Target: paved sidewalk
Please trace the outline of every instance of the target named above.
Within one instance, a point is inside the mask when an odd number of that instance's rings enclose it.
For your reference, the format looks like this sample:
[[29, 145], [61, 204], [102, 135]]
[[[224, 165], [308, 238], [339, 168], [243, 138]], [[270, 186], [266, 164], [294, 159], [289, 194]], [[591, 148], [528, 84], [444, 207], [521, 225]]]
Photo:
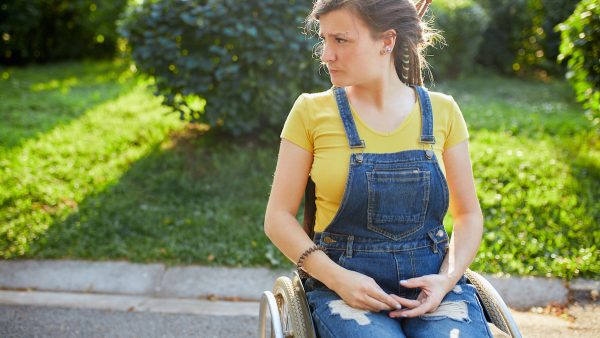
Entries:
[[[36, 326], [35, 319], [47, 320], [53, 316], [45, 313], [44, 308], [55, 309], [50, 313], [62, 313], [72, 319], [64, 319], [66, 329], [46, 336], [60, 336], [82, 321], [81, 313], [95, 313], [99, 322], [106, 323], [99, 331], [99, 336], [128, 336], [118, 329], [121, 318], [113, 313], [128, 313], [133, 322], [145, 323], [152, 314], [162, 315], [151, 320], [163, 320], [169, 328], [169, 321], [189, 321], [196, 316], [193, 325], [224, 334], [193, 334], [189, 336], [248, 336], [248, 332], [256, 332], [258, 316], [258, 301], [263, 291], [271, 289], [274, 281], [279, 275], [291, 275], [290, 270], [271, 270], [263, 268], [232, 268], [196, 266], [170, 267], [160, 264], [136, 264], [125, 262], [99, 262], [64, 260], [10, 260], [0, 262], [0, 312], [23, 315], [4, 319], [8, 332], [2, 332], [3, 323], [0, 319], [0, 335], [5, 336], [31, 326]], [[532, 307], [538, 312], [550, 304], [554, 306], [565, 305], [572, 296], [591, 302], [591, 307], [568, 307], [569, 316], [558, 317], [531, 312], [512, 311], [525, 336], [546, 338], [564, 336], [591, 337], [600, 330], [600, 324], [596, 318], [600, 317], [600, 306], [589, 299], [598, 297], [600, 281], [576, 280], [565, 286], [561, 280], [538, 278], [500, 278], [485, 276], [499, 292], [511, 309], [527, 310]], [[145, 332], [143, 326], [127, 332]], [[156, 331], [155, 337], [169, 336]], [[236, 318], [234, 326], [228, 318]], [[91, 336], [95, 336], [93, 332], [84, 331]], [[32, 333], [23, 336], [38, 336]], [[569, 311], [575, 311], [576, 315], [571, 315]]]
[[74, 292], [147, 296], [166, 298], [233, 298], [245, 300], [258, 300], [263, 291], [271, 288], [275, 279], [282, 274], [290, 275], [291, 271], [279, 270], [271, 270], [264, 268], [233, 268], [196, 266], [176, 267], [168, 267], [162, 264], [137, 264], [125, 262], [101, 262], [66, 260], [12, 260], [0, 262], [0, 289], [10, 289], [14, 290], [25, 289], [44, 291]]
[[[33, 290], [40, 291], [142, 296], [159, 298], [214, 299], [250, 301], [258, 301], [263, 291], [271, 289], [274, 281], [278, 276], [291, 274], [291, 270], [271, 270], [264, 268], [234, 268], [197, 266], [169, 267], [162, 264], [136, 264], [125, 262], [99, 262], [68, 260], [9, 260], [0, 262], [0, 289], [11, 290]], [[600, 288], [600, 281], [577, 280], [566, 286], [561, 280], [531, 277], [503, 278], [484, 275], [498, 291], [509, 307], [516, 309], [526, 309], [536, 306], [545, 306], [549, 304], [567, 304], [569, 292], [598, 292]]]

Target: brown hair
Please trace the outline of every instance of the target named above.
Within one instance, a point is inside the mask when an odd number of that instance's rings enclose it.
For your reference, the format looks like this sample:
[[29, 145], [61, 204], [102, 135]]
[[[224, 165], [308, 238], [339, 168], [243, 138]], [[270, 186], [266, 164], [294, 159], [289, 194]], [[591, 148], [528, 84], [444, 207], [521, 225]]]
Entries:
[[[320, 16], [339, 9], [346, 8], [353, 10], [369, 27], [374, 37], [381, 33], [391, 29], [395, 30], [397, 35], [396, 43], [392, 52], [395, 67], [400, 80], [409, 85], [423, 85], [423, 79], [422, 70], [429, 68], [424, 56], [425, 47], [432, 45], [434, 41], [442, 38], [437, 31], [430, 27], [430, 23], [423, 21], [420, 14], [412, 0], [316, 0], [311, 12], [306, 19], [305, 30], [312, 35], [318, 30], [318, 23]], [[409, 64], [408, 71], [402, 69], [403, 60], [407, 57]]]
[[[316, 33], [318, 29], [318, 22], [320, 16], [335, 10], [345, 8], [351, 9], [365, 22], [372, 32], [373, 37], [392, 28], [397, 32], [396, 43], [392, 52], [396, 72], [401, 80], [408, 85], [423, 85], [423, 79], [422, 70], [429, 68], [424, 56], [425, 48], [432, 45], [434, 41], [442, 38], [436, 30], [430, 27], [430, 23], [426, 22], [421, 19], [423, 13], [430, 1], [418, 10], [412, 0], [318, 0], [314, 2], [313, 8], [306, 20], [305, 30], [310, 34]], [[313, 180], [309, 177], [305, 191], [304, 215], [303, 228], [312, 240], [314, 236], [314, 230], [316, 211], [315, 185]], [[403, 62], [408, 57], [408, 70], [403, 72]], [[315, 52], [320, 53], [319, 45]], [[417, 2], [422, 5], [424, 0]]]

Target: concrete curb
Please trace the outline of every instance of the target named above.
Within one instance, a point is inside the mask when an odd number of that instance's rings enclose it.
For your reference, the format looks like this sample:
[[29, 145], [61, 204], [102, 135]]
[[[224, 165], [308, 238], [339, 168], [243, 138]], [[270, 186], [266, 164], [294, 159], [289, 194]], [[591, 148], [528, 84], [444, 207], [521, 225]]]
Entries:
[[243, 300], [258, 300], [264, 290], [271, 289], [274, 281], [278, 276], [291, 274], [290, 270], [272, 270], [264, 268], [233, 268], [196, 266], [178, 267], [167, 267], [162, 264], [139, 264], [124, 262], [104, 262], [69, 260], [10, 260], [0, 262], [0, 289], [17, 290], [26, 289], [44, 291], [111, 294], [139, 295], [172, 298], [225, 298]]
[[[291, 270], [272, 270], [264, 268], [237, 268], [190, 266], [168, 267], [162, 264], [139, 264], [124, 262], [97, 262], [73, 260], [9, 260], [0, 262], [0, 289], [9, 290], [29, 290], [64, 293], [76, 293], [139, 296], [149, 298], [174, 299], [249, 301], [258, 301], [263, 291], [271, 289], [276, 277], [283, 275], [290, 275]], [[525, 309], [553, 304], [564, 304], [568, 302], [570, 292], [587, 292], [592, 297], [600, 291], [600, 281], [578, 279], [566, 284], [561, 280], [535, 277], [497, 277], [484, 275], [497, 290], [510, 308]]]
[[0, 304], [23, 306], [43, 306], [67, 308], [92, 309], [131, 312], [149, 312], [173, 314], [190, 314], [206, 316], [244, 316], [257, 317], [259, 312], [259, 304], [255, 302], [238, 302], [216, 301], [189, 299], [157, 298], [145, 296], [119, 295], [91, 294], [33, 291], [0, 291]]

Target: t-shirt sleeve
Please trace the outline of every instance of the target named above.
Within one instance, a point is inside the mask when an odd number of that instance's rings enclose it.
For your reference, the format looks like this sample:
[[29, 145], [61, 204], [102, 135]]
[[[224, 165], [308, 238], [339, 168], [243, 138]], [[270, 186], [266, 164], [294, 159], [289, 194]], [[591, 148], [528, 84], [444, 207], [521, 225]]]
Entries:
[[469, 138], [469, 135], [467, 127], [466, 122], [460, 109], [458, 105], [455, 100], [451, 96], [451, 101], [448, 124], [448, 132], [446, 140], [445, 139], [444, 149], [447, 149]]
[[280, 137], [289, 141], [312, 153], [313, 151], [313, 140], [311, 134], [309, 117], [310, 119], [310, 103], [304, 94], [299, 96], [292, 107], [283, 127]]

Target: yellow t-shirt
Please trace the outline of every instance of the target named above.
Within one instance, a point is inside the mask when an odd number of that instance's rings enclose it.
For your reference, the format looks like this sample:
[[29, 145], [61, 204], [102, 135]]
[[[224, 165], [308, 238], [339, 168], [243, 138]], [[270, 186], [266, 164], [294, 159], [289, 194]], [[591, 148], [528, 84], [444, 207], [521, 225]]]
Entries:
[[[300, 95], [294, 104], [283, 127], [281, 137], [292, 142], [313, 154], [313, 162], [310, 174], [316, 186], [316, 215], [315, 232], [322, 232], [333, 219], [341, 203], [347, 179], [351, 152], [339, 111], [334, 97], [333, 89], [318, 93]], [[421, 133], [421, 121], [420, 104], [416, 103], [411, 112], [393, 132], [380, 132], [372, 129], [365, 124], [351, 106], [352, 115], [360, 138], [366, 142], [365, 153], [390, 153], [406, 150], [429, 149], [430, 145], [424, 145], [419, 142]], [[435, 92], [429, 92], [433, 112], [435, 144], [434, 151], [443, 173], [445, 174], [442, 154], [444, 150], [467, 139], [468, 135], [467, 127], [459, 107], [451, 96]]]

